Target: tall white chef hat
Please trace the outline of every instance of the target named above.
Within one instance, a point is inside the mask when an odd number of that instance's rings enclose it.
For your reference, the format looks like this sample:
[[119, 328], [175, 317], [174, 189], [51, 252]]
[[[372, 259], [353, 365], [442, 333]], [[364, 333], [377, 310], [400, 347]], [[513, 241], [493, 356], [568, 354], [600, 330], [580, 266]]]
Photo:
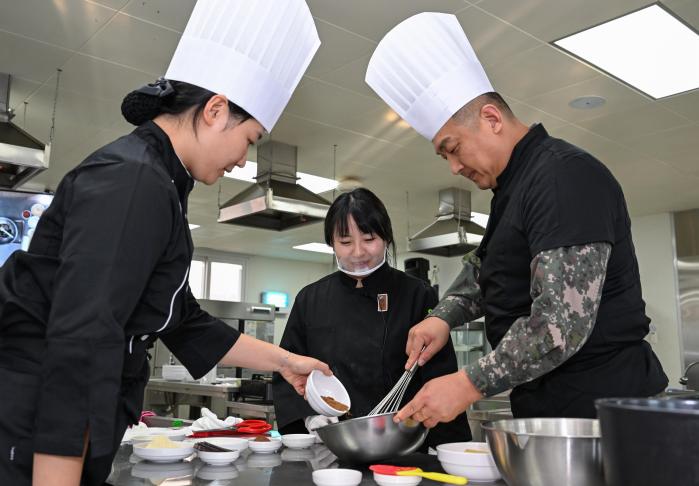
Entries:
[[365, 80], [384, 101], [419, 133], [430, 141], [452, 115], [470, 101], [482, 94], [494, 91], [475, 53], [455, 16], [450, 14], [425, 12], [415, 15], [403, 21], [386, 34], [377, 47], [370, 60]]
[[268, 131], [272, 130], [318, 48], [320, 42], [312, 16], [304, 0], [198, 0], [171, 61], [165, 77], [169, 79], [186, 82], [224, 95], [251, 114]]

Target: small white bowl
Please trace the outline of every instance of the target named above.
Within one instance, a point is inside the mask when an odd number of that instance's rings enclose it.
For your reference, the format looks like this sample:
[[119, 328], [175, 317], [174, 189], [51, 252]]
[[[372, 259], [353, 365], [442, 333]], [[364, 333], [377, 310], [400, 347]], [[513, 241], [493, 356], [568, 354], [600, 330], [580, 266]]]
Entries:
[[210, 437], [208, 438], [204, 438], [190, 439], [187, 441], [193, 444], [201, 442], [207, 442], [220, 447], [241, 452], [249, 447], [249, 443], [248, 439], [235, 437]]
[[202, 461], [206, 463], [214, 466], [218, 466], [227, 465], [233, 462], [238, 458], [240, 454], [238, 450], [233, 450], [229, 452], [222, 452], [204, 451], [196, 450], [197, 455]]
[[284, 445], [285, 446], [291, 449], [302, 449], [310, 447], [315, 443], [315, 435], [309, 434], [287, 434], [281, 436], [281, 440]]
[[187, 431], [179, 428], [175, 429], [162, 427], [151, 427], [146, 429], [140, 430], [130, 439], [131, 443], [134, 444], [152, 441], [155, 436], [164, 436], [173, 441], [183, 441], [186, 437]]
[[192, 443], [178, 442], [179, 447], [175, 448], [146, 448], [147, 443], [135, 444], [133, 447], [133, 453], [140, 458], [157, 463], [164, 463], [177, 462], [190, 456], [194, 451]]
[[348, 392], [339, 380], [334, 376], [327, 376], [317, 370], [313, 370], [309, 375], [306, 386], [306, 398], [309, 404], [317, 413], [327, 416], [339, 416], [344, 415], [348, 411], [341, 411], [334, 408], [327, 404], [321, 397], [324, 396], [329, 396], [339, 402], [351, 407], [351, 401]]
[[381, 486], [391, 486], [395, 485], [406, 486], [414, 486], [420, 483], [424, 479], [420, 476], [398, 476], [381, 474], [374, 472], [373, 475], [374, 481]]
[[270, 438], [269, 442], [258, 442], [253, 440], [249, 441], [249, 447], [253, 452], [265, 454], [274, 453], [282, 447], [282, 443], [281, 439], [277, 438]]
[[499, 480], [501, 476], [497, 468], [488, 466], [481, 467], [479, 466], [471, 466], [440, 461], [441, 466], [447, 473], [458, 476], [463, 476], [468, 478], [469, 482], [489, 482]]
[[[497, 468], [494, 461], [488, 444], [484, 442], [457, 442], [455, 443], [446, 443], [437, 446], [437, 455], [439, 460], [459, 465]], [[481, 452], [466, 452], [470, 450], [483, 451]]]
[[362, 472], [351, 469], [338, 469], [323, 469], [317, 470], [312, 473], [312, 481], [318, 486], [357, 486], [362, 480]]
[[280, 455], [274, 454], [269, 454], [253, 453], [248, 456], [246, 463], [247, 467], [256, 468], [272, 468], [278, 466], [282, 464], [282, 459]]

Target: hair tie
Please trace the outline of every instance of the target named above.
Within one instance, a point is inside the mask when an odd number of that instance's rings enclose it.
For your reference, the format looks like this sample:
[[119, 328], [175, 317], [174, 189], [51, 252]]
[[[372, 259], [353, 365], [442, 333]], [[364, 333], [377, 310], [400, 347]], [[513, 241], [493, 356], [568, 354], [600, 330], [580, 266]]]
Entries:
[[163, 77], [159, 77], [154, 83], [150, 83], [135, 90], [136, 92], [147, 95], [162, 98], [166, 97], [174, 93], [175, 91], [169, 80], [168, 80]]

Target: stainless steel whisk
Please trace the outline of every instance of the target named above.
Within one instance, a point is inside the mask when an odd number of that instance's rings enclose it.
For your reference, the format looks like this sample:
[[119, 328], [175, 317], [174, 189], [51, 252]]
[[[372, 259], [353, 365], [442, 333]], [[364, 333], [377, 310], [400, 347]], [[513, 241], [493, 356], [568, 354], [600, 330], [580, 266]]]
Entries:
[[[404, 395], [418, 367], [418, 361], [416, 361], [409, 370], [404, 371], [401, 377], [394, 386], [375, 408], [371, 410], [367, 416], [380, 415], [380, 414], [391, 413], [398, 411]], [[421, 354], [427, 346], [423, 346], [420, 352]]]

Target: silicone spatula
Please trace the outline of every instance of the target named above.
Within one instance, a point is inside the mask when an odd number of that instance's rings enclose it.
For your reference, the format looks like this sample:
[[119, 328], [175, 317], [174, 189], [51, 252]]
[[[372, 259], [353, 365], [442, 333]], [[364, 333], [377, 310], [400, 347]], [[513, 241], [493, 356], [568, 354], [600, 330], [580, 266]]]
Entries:
[[387, 465], [371, 465], [369, 469], [379, 474], [399, 476], [420, 476], [424, 478], [444, 483], [459, 485], [467, 484], [467, 480], [465, 477], [452, 475], [443, 473], [431, 472], [424, 472], [422, 469], [414, 467], [406, 467]]

